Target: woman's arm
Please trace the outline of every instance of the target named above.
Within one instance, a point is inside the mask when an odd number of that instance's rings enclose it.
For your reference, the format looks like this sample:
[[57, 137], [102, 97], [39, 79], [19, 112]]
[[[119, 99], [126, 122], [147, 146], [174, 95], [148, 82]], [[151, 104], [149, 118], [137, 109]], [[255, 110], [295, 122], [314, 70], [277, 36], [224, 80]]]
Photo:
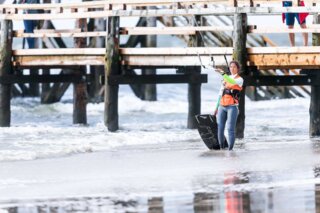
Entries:
[[227, 82], [231, 84], [236, 84], [240, 86], [244, 85], [243, 84], [243, 78], [240, 77], [240, 78], [235, 79], [231, 77], [226, 74], [224, 74], [223, 77], [223, 79]]

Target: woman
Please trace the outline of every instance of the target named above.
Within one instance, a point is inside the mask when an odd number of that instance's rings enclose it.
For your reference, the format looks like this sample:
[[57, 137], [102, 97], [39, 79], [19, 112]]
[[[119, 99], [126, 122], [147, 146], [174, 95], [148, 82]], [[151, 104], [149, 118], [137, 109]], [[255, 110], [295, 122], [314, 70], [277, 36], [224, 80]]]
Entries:
[[235, 130], [237, 118], [239, 112], [238, 107], [239, 103], [240, 91], [242, 90], [243, 82], [243, 78], [239, 74], [240, 66], [237, 61], [230, 61], [229, 67], [231, 74], [230, 76], [226, 74], [223, 70], [217, 69], [218, 72], [222, 74], [223, 78], [223, 82], [220, 90], [219, 97], [216, 107], [215, 113], [213, 114], [217, 115], [218, 133], [218, 138], [220, 146], [220, 149], [225, 149], [224, 144], [225, 138], [224, 134], [225, 126], [227, 123], [228, 136], [229, 150], [232, 150], [234, 145], [235, 139]]

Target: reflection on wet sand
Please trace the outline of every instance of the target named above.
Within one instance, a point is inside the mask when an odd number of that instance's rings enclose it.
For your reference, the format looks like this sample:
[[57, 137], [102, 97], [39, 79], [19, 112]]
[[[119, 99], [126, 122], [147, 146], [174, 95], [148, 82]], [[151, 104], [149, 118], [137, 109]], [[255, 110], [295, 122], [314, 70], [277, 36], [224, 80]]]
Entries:
[[164, 207], [163, 198], [161, 197], [153, 197], [149, 199], [148, 200], [148, 213], [162, 213], [164, 212], [163, 205]]
[[[260, 212], [291, 212], [295, 210], [294, 212], [320, 212], [320, 184], [308, 184], [292, 188], [292, 187], [256, 189], [248, 190], [240, 190], [233, 186], [240, 186], [254, 182], [262, 178], [258, 175], [249, 173], [238, 173], [229, 172], [223, 174], [223, 190], [215, 192], [199, 192], [195, 193], [191, 196], [176, 197], [172, 196], [143, 197], [139, 197], [128, 199], [121, 199], [109, 197], [90, 197], [67, 199], [37, 200], [18, 202], [12, 202], [0, 203], [0, 213], [25, 213], [29, 212], [38, 213], [71, 213], [80, 212], [84, 213], [89, 212], [144, 212], [151, 213], [182, 212], [176, 209], [177, 204], [181, 205], [179, 209], [183, 209], [183, 212], [205, 213], [218, 212], [237, 213]], [[320, 167], [313, 168], [313, 174], [315, 178], [320, 178]], [[267, 176], [269, 178], [276, 178]]]
[[[315, 187], [315, 208], [317, 213], [319, 213], [320, 211], [320, 184], [316, 184]], [[320, 167], [315, 167], [314, 170], [314, 174], [315, 178], [320, 178]]]

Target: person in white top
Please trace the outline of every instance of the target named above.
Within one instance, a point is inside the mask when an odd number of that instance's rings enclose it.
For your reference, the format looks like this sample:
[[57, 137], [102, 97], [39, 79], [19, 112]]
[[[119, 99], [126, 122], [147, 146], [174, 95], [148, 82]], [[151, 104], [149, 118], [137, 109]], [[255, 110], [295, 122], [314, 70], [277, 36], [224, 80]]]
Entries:
[[239, 112], [238, 108], [239, 102], [240, 92], [242, 88], [244, 80], [239, 74], [240, 66], [237, 61], [230, 61], [229, 67], [231, 74], [230, 76], [226, 74], [222, 69], [216, 69], [223, 76], [223, 80], [221, 88], [219, 93], [219, 97], [214, 114], [217, 115], [218, 133], [218, 137], [220, 149], [225, 149], [225, 141], [224, 130], [227, 123], [228, 137], [228, 149], [232, 151], [235, 141], [235, 131], [236, 123]]

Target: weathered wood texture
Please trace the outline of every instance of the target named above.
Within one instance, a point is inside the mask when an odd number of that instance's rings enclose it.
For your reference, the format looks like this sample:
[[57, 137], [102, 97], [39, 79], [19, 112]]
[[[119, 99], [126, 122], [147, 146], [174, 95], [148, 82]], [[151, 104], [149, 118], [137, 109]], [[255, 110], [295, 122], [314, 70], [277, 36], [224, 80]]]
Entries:
[[[125, 47], [136, 47], [140, 44], [142, 45], [144, 39], [142, 35], [130, 35], [126, 43], [126, 44], [122, 45]], [[141, 98], [142, 96], [142, 89], [143, 85], [141, 84], [130, 84], [130, 87], [134, 93], [138, 98]], [[146, 23], [147, 21], [145, 17], [140, 17], [136, 25], [138, 27], [146, 26]], [[137, 75], [134, 69], [130, 68], [128, 69], [127, 67], [123, 70], [124, 72], [125, 73], [123, 74], [136, 76]], [[141, 68], [140, 66], [139, 69]]]
[[196, 74], [198, 75], [190, 74], [155, 74], [153, 75], [118, 75], [110, 76], [108, 80], [108, 84], [112, 85], [123, 84], [168, 84], [173, 83], [171, 84], [189, 83], [198, 84], [203, 83], [207, 83], [207, 75], [205, 74]]
[[[87, 114], [86, 110], [87, 102], [87, 90], [85, 81], [83, 81], [78, 83], [74, 83], [73, 98], [73, 124], [87, 124]], [[80, 28], [83, 31], [87, 31], [87, 20], [85, 19], [80, 19], [76, 21], [76, 28]], [[74, 46], [77, 48], [82, 48], [86, 47], [86, 38], [77, 38], [74, 40], [75, 44]], [[80, 66], [73, 72], [77, 75], [84, 75], [86, 72], [86, 67], [84, 66]]]
[[[121, 48], [120, 51], [121, 55], [163, 55], [167, 56], [176, 55], [216, 55], [233, 54], [233, 48], [229, 47], [158, 47], [156, 48]], [[64, 56], [73, 55], [95, 55], [99, 56], [103, 55], [104, 48], [68, 48], [66, 49], [38, 49], [40, 50], [32, 49], [22, 49], [14, 50], [13, 53], [14, 56], [30, 56], [53, 55], [66, 55]], [[251, 47], [247, 49], [248, 54], [286, 54], [303, 53], [301, 54], [310, 53], [319, 53], [319, 47]]]
[[[157, 99], [157, 88], [156, 84], [144, 84], [142, 87], [142, 95], [141, 99], [143, 100], [150, 101], [156, 101]], [[153, 48], [157, 46], [157, 36], [155, 35], [147, 35], [142, 45], [143, 46], [147, 48]], [[150, 27], [152, 28], [156, 27], [157, 18], [155, 17], [148, 17], [146, 20], [146, 27]], [[146, 68], [142, 69], [142, 74], [147, 75], [155, 75], [156, 73], [156, 69], [152, 68]]]
[[[311, 86], [311, 96], [309, 112], [310, 112], [310, 120], [309, 135], [312, 137], [316, 136], [320, 136], [320, 86]], [[315, 46], [319, 46], [320, 44], [320, 34], [313, 34], [312, 39], [313, 37], [313, 45]], [[315, 15], [314, 18], [314, 23], [319, 24], [320, 22], [320, 15]], [[317, 77], [319, 80], [319, 74], [316, 75], [318, 75]]]
[[[104, 73], [104, 66], [98, 66], [90, 66], [90, 83], [88, 86], [88, 91], [89, 101], [95, 103], [99, 103], [103, 101], [103, 97], [100, 92], [103, 86], [100, 83], [100, 78]], [[104, 37], [95, 37], [91, 38], [90, 42], [90, 46], [92, 47], [99, 48], [103, 48], [105, 47], [107, 31], [106, 30], [106, 21], [103, 19], [91, 19], [90, 21], [91, 23], [89, 31], [102, 31], [106, 34]], [[104, 65], [104, 58], [103, 60], [103, 65]]]
[[[40, 100], [42, 104], [51, 103], [52, 103], [49, 97], [50, 97], [50, 83], [42, 83], [41, 85], [41, 89]], [[42, 30], [50, 30], [47, 28], [53, 28], [53, 27], [52, 23], [47, 23], [50, 21], [44, 21], [43, 25]], [[48, 68], [43, 68], [42, 70], [42, 74], [45, 75], [50, 75], [50, 69]], [[42, 44], [42, 48], [48, 48], [44, 39], [41, 40]], [[51, 0], [44, 0], [43, 3], [46, 3], [51, 4]], [[47, 42], [49, 40], [48, 38]], [[22, 32], [24, 32], [23, 30]], [[16, 38], [16, 35], [15, 36]]]
[[[8, 75], [12, 72], [11, 66], [12, 46], [12, 39], [11, 35], [12, 29], [12, 22], [7, 20], [1, 20], [0, 23], [1, 30], [0, 31], [0, 77]], [[8, 127], [10, 126], [11, 118], [11, 110], [10, 106], [11, 94], [11, 85], [9, 84], [0, 84], [0, 127]]]
[[[133, 66], [157, 66], [161, 67], [170, 66], [201, 66], [198, 55], [200, 55], [204, 65], [210, 64], [210, 55], [213, 55], [217, 66], [221, 66], [225, 65], [224, 54], [230, 59], [234, 49], [230, 47], [224, 47], [220, 48], [214, 47], [188, 47], [186, 48], [121, 48], [120, 52], [122, 56], [122, 64]], [[253, 47], [247, 48], [248, 56], [248, 65], [252, 66], [256, 66], [260, 69], [275, 69], [300, 68], [305, 69], [316, 68], [320, 68], [320, 58], [319, 53], [320, 51], [318, 47]], [[38, 50], [30, 49], [13, 51], [14, 59], [13, 66], [55, 66], [60, 67], [74, 65], [104, 65], [104, 48], [91, 48], [75, 49], [69, 48], [67, 49], [42, 49]]]
[[[106, 53], [105, 77], [105, 82], [108, 82], [108, 77], [111, 75], [120, 75], [120, 64], [119, 55], [120, 57], [119, 48], [119, 27], [120, 17], [112, 17], [108, 19], [108, 33]], [[119, 129], [118, 112], [118, 99], [119, 85], [111, 85], [105, 84], [105, 107], [104, 122], [107, 127], [109, 131], [113, 132]]]
[[89, 12], [60, 13], [37, 14], [0, 14], [0, 19], [13, 20], [13, 21], [24, 20], [53, 20], [70, 19], [93, 18], [105, 18], [114, 16], [125, 17], [151, 17], [174, 16], [180, 16], [203, 15], [227, 15], [240, 14], [245, 13], [249, 15], [279, 15], [286, 12], [295, 13], [299, 13], [306, 12], [312, 14], [316, 14], [320, 12], [320, 7], [283, 7], [275, 6], [273, 7], [241, 7], [209, 8], [201, 8], [165, 9], [167, 8], [162, 9], [142, 10], [138, 9], [124, 10], [113, 10]]
[[[188, 86], [188, 115], [187, 128], [192, 129], [198, 128], [197, 127], [197, 121], [196, 123], [195, 115], [197, 115], [201, 113], [201, 84], [197, 83], [189, 83]], [[200, 33], [198, 32], [195, 36], [190, 36], [190, 40], [188, 45], [192, 47], [200, 47], [204, 45], [202, 38]], [[201, 72], [201, 66], [193, 66], [189, 67], [186, 67], [185, 70], [187, 74], [195, 75], [199, 75]], [[201, 16], [196, 16], [189, 21], [192, 23], [196, 26], [201, 26]]]
[[[235, 27], [233, 41], [234, 42], [233, 47], [234, 49], [233, 58], [238, 61], [241, 67], [240, 70], [241, 75], [244, 76], [246, 75], [247, 57], [246, 41], [247, 37], [246, 31], [247, 27], [247, 15], [245, 14], [235, 14], [234, 17], [234, 25]], [[244, 85], [242, 92], [240, 93], [239, 112], [236, 129], [236, 137], [239, 138], [243, 138], [244, 136], [245, 120], [245, 91], [246, 89]]]
[[[314, 5], [306, 7], [279, 7], [279, 4], [273, 5], [272, 4], [262, 5], [258, 7], [243, 6], [237, 7], [237, 0], [232, 5], [228, 4], [224, 7], [210, 7], [218, 3], [215, 1], [187, 1], [167, 1], [161, 2], [157, 1], [137, 2], [123, 1], [122, 3], [118, 2], [102, 1], [85, 2], [76, 4], [72, 3], [56, 4], [30, 4], [1, 5], [0, 9], [1, 13], [0, 18], [4, 19], [19, 20], [43, 20], [66, 19], [93, 18], [104, 18], [114, 16], [156, 17], [167, 16], [208, 15], [229, 15], [245, 13], [250, 14], [280, 14], [286, 12], [308, 12], [312, 14], [316, 14], [320, 12], [320, 7]], [[37, 14], [22, 14], [21, 11], [27, 9], [39, 9], [49, 13]], [[149, 6], [161, 6], [156, 9], [142, 9]], [[248, 5], [252, 5], [252, 1], [248, 1]], [[93, 11], [93, 9], [97, 9], [99, 11]]]

